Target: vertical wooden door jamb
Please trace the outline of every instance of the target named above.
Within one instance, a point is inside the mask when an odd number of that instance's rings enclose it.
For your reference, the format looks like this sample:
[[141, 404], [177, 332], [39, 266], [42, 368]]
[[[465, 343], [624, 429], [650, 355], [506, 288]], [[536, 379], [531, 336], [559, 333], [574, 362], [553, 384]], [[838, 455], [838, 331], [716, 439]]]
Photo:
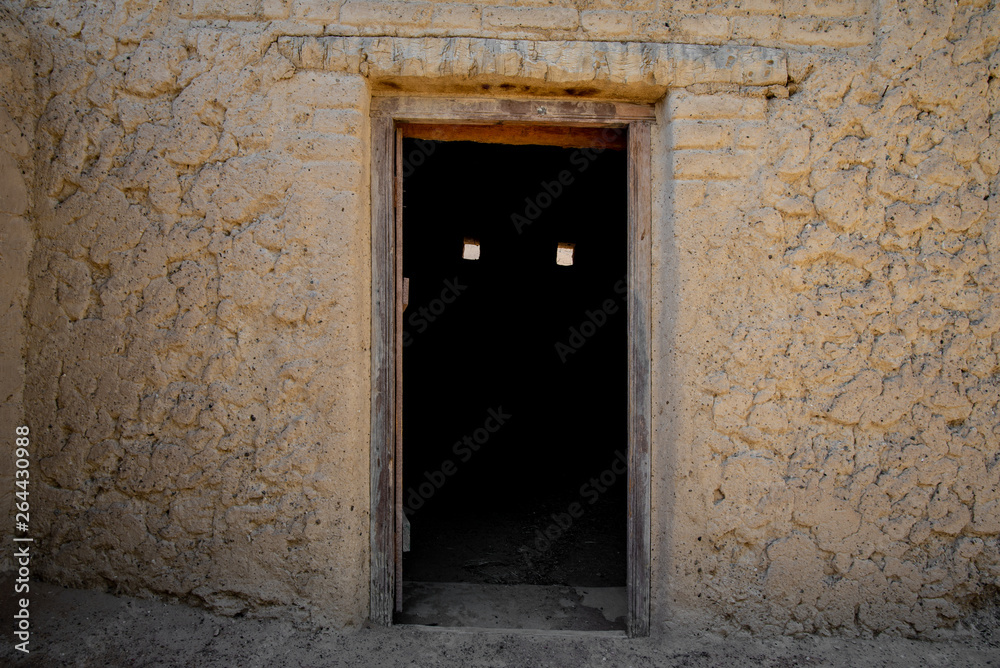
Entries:
[[394, 565], [388, 561], [393, 558], [393, 446], [395, 402], [394, 356], [395, 306], [395, 284], [394, 277], [395, 243], [393, 208], [393, 182], [394, 122], [390, 114], [373, 114], [371, 118], [372, 143], [371, 200], [372, 232], [372, 387], [371, 400], [372, 422], [370, 464], [370, 618], [376, 625], [387, 626], [391, 624], [394, 583]]
[[628, 633], [630, 637], [648, 636], [649, 632], [650, 560], [650, 465], [651, 364], [650, 341], [651, 205], [651, 128], [649, 122], [639, 121], [628, 124], [628, 270], [628, 320], [629, 408], [628, 431], [629, 454], [627, 556]]
[[402, 612], [403, 594], [402, 565], [403, 543], [403, 426], [402, 422], [403, 402], [402, 352], [403, 318], [403, 262], [402, 203], [403, 191], [402, 146], [403, 136], [401, 130], [395, 129], [393, 177], [394, 234], [395, 240], [394, 263], [394, 297], [395, 317], [394, 340], [394, 358], [393, 362], [395, 379], [394, 414], [395, 427], [394, 460], [393, 465], [394, 471], [395, 507], [394, 516], [394, 546], [395, 608], [396, 612]]

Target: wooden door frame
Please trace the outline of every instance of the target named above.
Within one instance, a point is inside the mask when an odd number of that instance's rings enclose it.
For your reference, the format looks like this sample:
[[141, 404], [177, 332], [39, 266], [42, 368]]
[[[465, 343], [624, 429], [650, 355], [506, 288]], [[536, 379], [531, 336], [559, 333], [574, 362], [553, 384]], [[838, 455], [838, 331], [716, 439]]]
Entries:
[[398, 262], [401, 257], [401, 244], [397, 237], [397, 214], [401, 201], [395, 167], [399, 149], [398, 125], [403, 124], [512, 126], [535, 125], [601, 128], [627, 128], [628, 228], [628, 428], [627, 629], [630, 637], [649, 635], [650, 598], [651, 306], [651, 125], [655, 119], [652, 105], [606, 102], [536, 99], [373, 97], [371, 107], [372, 340], [371, 400], [370, 619], [376, 624], [390, 626], [397, 589], [395, 555], [399, 516], [396, 441], [397, 356], [402, 294]]

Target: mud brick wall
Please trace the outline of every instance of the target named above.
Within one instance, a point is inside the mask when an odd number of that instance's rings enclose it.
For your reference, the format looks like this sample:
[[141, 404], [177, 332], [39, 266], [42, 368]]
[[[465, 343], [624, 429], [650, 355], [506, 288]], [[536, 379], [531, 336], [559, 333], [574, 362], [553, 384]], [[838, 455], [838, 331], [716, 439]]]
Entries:
[[146, 589], [235, 612], [275, 604], [313, 606], [341, 625], [363, 618], [367, 600], [367, 394], [370, 279], [367, 182], [368, 91], [362, 77], [297, 73], [261, 32], [211, 29], [159, 30], [156, 39], [145, 39], [148, 17], [121, 15], [121, 25], [95, 24], [117, 36], [63, 33], [63, 24], [37, 27], [39, 43], [42, 107], [35, 147], [38, 172], [33, 220], [37, 234], [30, 270], [33, 284], [28, 312], [26, 411], [39, 452], [38, 472], [46, 487], [34, 527], [44, 538], [43, 576], [68, 584], [131, 591]]
[[749, 631], [930, 633], [955, 621], [970, 605], [995, 593], [1000, 573], [1000, 476], [997, 357], [1000, 323], [998, 283], [998, 103], [997, 11], [964, 6], [932, 21], [937, 34], [910, 26], [932, 15], [911, 10], [887, 31], [874, 57], [855, 59], [790, 50], [786, 89], [748, 96], [729, 91], [671, 91], [663, 111], [664, 212], [656, 257], [665, 258], [659, 373], [662, 438], [657, 441], [659, 484], [674, 489], [659, 520], [661, 535], [659, 606], [696, 610], [707, 599], [724, 616]]
[[32, 426], [36, 452], [32, 522], [42, 558], [34, 571], [52, 581], [204, 604], [225, 612], [284, 613], [349, 627], [368, 616], [370, 380], [370, 101], [373, 93], [494, 94], [493, 83], [529, 94], [655, 101], [653, 284], [653, 630], [678, 623], [767, 632], [943, 634], [1000, 586], [1000, 497], [997, 254], [1000, 11], [989, 1], [923, 4], [885, 0], [389, 2], [353, 0], [203, 0], [70, 2], [14, 2], [3, 20], [0, 68], [0, 141], [3, 289], [5, 363], [24, 370], [4, 379], [3, 428], [22, 420]]
[[[33, 87], [30, 43], [25, 33], [25, 27], [13, 9], [0, 7], [0, 340], [3, 344], [0, 354], [0, 430], [9, 445], [13, 447], [16, 427], [23, 424], [24, 414], [23, 396], [25, 369], [22, 353], [25, 343], [24, 312], [29, 292], [28, 265], [34, 241], [31, 224], [28, 216], [33, 167], [31, 150], [34, 127], [37, 117]], [[0, 487], [0, 509], [13, 508], [14, 456], [5, 456], [0, 459], [0, 476], [5, 481]], [[8, 554], [0, 558], [0, 569], [13, 569], [13, 558]]]
[[603, 0], [585, 1], [563, 0], [495, 0], [488, 2], [464, 3], [447, 0], [423, 2], [397, 2], [390, 0], [182, 0], [180, 15], [192, 19], [266, 20], [287, 22], [297, 27], [301, 34], [424, 36], [481, 36], [521, 39], [662, 42], [716, 44], [732, 41], [770, 45], [782, 44], [842, 48], [868, 45], [874, 40], [878, 11], [871, 3], [855, 0], [686, 0], [678, 3], [653, 0]]

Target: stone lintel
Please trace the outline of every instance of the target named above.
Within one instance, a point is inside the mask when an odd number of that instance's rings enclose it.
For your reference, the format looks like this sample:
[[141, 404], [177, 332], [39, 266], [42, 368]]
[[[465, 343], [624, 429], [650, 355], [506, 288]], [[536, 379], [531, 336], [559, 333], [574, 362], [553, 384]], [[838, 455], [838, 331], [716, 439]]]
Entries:
[[358, 73], [371, 79], [375, 90], [421, 91], [474, 89], [513, 94], [563, 91], [582, 96], [620, 96], [651, 100], [660, 97], [667, 88], [706, 84], [727, 84], [741, 86], [784, 85], [787, 81], [786, 57], [782, 49], [734, 45], [722, 46], [664, 43], [515, 40], [480, 38], [418, 38], [335, 36], [286, 36], [278, 39], [279, 51], [298, 68]]

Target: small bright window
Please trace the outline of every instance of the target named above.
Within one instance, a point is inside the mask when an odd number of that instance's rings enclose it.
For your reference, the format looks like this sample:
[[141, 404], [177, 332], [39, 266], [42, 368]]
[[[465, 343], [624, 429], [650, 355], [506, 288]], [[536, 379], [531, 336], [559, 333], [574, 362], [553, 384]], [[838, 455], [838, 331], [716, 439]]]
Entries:
[[478, 240], [465, 237], [463, 249], [462, 258], [466, 260], [478, 260], [480, 257], [480, 244]]
[[574, 252], [575, 244], [569, 243], [560, 243], [557, 245], [556, 264], [562, 266], [572, 266], [574, 259]]

